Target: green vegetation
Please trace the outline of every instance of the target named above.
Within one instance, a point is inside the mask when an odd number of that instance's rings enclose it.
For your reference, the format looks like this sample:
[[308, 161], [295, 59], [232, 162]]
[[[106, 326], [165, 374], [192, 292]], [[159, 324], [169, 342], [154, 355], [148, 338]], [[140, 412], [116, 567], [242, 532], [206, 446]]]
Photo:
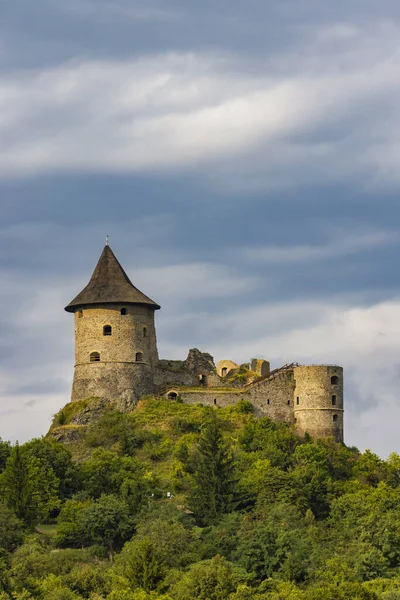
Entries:
[[[266, 418], [256, 419], [247, 400], [224, 410], [147, 398], [129, 415], [101, 406], [95, 398], [66, 408], [55, 418], [50, 436], [14, 446], [0, 440], [0, 600], [400, 600], [400, 456], [393, 454], [385, 462], [369, 451], [363, 453], [328, 440], [299, 439], [289, 427]], [[53, 438], [65, 439], [63, 445]]]

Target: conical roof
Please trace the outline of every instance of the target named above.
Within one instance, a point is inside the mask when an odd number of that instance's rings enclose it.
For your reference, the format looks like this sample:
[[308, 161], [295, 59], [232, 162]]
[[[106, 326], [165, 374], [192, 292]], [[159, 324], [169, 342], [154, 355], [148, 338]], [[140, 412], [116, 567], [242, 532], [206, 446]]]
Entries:
[[66, 311], [73, 312], [78, 308], [83, 306], [114, 303], [147, 305], [153, 307], [156, 311], [160, 306], [144, 294], [133, 285], [108, 244], [103, 250], [92, 276], [88, 284], [65, 308]]

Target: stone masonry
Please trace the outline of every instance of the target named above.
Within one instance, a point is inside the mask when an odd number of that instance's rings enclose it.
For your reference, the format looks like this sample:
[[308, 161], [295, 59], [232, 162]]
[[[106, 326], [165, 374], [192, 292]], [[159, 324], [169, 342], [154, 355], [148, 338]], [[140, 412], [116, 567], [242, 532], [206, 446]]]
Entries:
[[301, 366], [295, 363], [270, 371], [270, 362], [256, 357], [248, 363], [240, 365], [230, 360], [222, 360], [215, 365], [212, 355], [191, 349], [186, 360], [158, 360], [154, 312], [161, 307], [134, 287], [110, 248], [106, 245], [89, 283], [65, 309], [74, 313], [75, 327], [75, 368], [71, 401], [97, 397], [116, 404], [126, 410], [132, 410], [139, 399], [146, 395], [154, 394], [164, 396], [172, 401], [223, 407], [235, 404], [241, 400], [247, 400], [253, 405], [255, 414], [293, 425], [300, 436], [308, 433], [316, 438], [331, 437], [343, 443], [343, 368], [333, 365]]

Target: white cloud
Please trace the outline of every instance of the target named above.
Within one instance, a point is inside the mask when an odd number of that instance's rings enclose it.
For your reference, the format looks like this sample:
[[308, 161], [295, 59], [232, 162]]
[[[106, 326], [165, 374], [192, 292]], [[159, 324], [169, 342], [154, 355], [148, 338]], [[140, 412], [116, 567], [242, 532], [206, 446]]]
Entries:
[[[5, 177], [59, 170], [127, 172], [201, 167], [211, 177], [222, 178], [233, 187], [237, 185], [295, 185], [300, 182], [337, 180], [356, 175], [382, 183], [399, 179], [394, 167], [398, 149], [396, 132], [400, 119], [400, 108], [389, 99], [398, 94], [400, 85], [397, 66], [399, 53], [398, 30], [377, 29], [363, 38], [362, 33], [341, 25], [314, 38], [304, 56], [284, 54], [269, 65], [247, 65], [235, 57], [222, 54], [169, 54], [135, 60], [73, 63], [48, 70], [17, 73], [0, 78], [0, 175]], [[344, 52], [328, 54], [326, 40], [339, 35], [354, 41]], [[379, 43], [386, 33], [382, 50]]]

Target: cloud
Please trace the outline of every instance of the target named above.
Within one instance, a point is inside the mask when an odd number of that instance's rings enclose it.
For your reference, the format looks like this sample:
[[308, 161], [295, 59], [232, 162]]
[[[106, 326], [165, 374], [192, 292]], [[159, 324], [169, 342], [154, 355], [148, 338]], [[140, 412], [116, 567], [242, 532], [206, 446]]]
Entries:
[[347, 231], [340, 230], [339, 228], [332, 228], [328, 234], [329, 240], [324, 244], [283, 246], [269, 245], [257, 248], [246, 248], [241, 250], [241, 255], [252, 261], [282, 264], [287, 263], [310, 262], [341, 258], [367, 250], [376, 248], [399, 242], [399, 237], [397, 232], [373, 230], [367, 232]]
[[96, 21], [118, 17], [135, 21], [159, 21], [163, 22], [179, 19], [179, 13], [170, 6], [166, 10], [156, 3], [125, 0], [71, 0], [67, 3], [60, 3], [59, 8], [62, 13], [71, 13], [80, 17], [78, 18], [88, 18], [95, 19]]
[[[399, 50], [394, 38], [385, 44], [384, 51], [373, 49], [354, 31], [355, 44], [340, 54], [339, 66], [331, 57], [328, 61], [323, 49], [329, 36], [326, 30], [310, 46], [310, 56], [300, 61], [296, 54], [284, 56], [269, 66], [257, 60], [251, 70], [246, 62], [229, 53], [167, 54], [134, 60], [77, 62], [50, 69], [22, 72], [3, 76], [0, 81], [0, 175], [4, 178], [58, 171], [99, 172], [105, 170], [109, 173], [190, 170], [202, 169], [206, 174], [234, 187], [239, 179], [242, 183], [272, 187], [355, 177], [376, 184], [398, 183], [394, 163], [398, 152], [395, 131], [399, 122], [400, 110], [391, 99], [399, 92], [400, 80], [396, 74]], [[377, 42], [384, 33], [378, 29], [373, 40]], [[294, 63], [289, 71], [287, 64], [291, 59]], [[385, 110], [385, 119], [376, 118]], [[337, 37], [337, 29], [330, 34]]]

